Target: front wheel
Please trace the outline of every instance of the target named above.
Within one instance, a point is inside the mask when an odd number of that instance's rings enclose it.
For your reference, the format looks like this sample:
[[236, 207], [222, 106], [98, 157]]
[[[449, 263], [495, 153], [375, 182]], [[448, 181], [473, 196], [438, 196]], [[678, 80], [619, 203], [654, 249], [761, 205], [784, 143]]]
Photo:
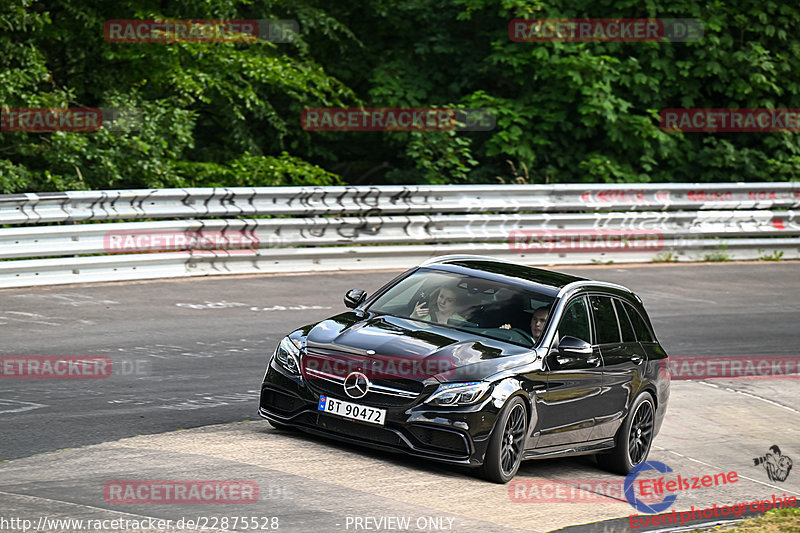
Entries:
[[527, 432], [527, 419], [525, 406], [523, 400], [518, 396], [512, 399], [501, 412], [496, 425], [490, 439], [484, 462], [479, 471], [481, 476], [490, 481], [498, 483], [507, 483], [516, 475], [522, 458], [524, 445]]
[[601, 467], [618, 474], [627, 475], [633, 467], [643, 462], [647, 459], [654, 436], [655, 411], [652, 396], [648, 393], [644, 393], [637, 397], [630, 409], [629, 414], [617, 433], [615, 447], [609, 454], [597, 454], [597, 460]]

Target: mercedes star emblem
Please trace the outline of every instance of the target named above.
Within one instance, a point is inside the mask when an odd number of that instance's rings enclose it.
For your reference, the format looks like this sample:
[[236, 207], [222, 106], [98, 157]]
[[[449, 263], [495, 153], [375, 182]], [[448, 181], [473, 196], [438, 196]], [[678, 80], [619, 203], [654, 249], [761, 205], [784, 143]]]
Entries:
[[368, 393], [370, 382], [366, 375], [360, 372], [351, 372], [345, 379], [343, 384], [345, 393], [350, 397], [356, 399], [364, 397]]

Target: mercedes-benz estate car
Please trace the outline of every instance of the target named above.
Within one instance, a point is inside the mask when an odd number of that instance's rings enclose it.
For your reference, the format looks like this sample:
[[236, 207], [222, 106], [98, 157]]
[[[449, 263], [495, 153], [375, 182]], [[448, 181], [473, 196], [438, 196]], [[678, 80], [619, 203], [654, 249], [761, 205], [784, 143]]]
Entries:
[[260, 394], [260, 414], [278, 429], [294, 428], [348, 442], [476, 468], [484, 478], [504, 484], [514, 477], [522, 460], [594, 453], [601, 466], [623, 475], [645, 460], [664, 418], [669, 396], [667, 355], [657, 339], [640, 297], [625, 287], [481, 256], [447, 256], [430, 260], [402, 274], [370, 296], [360, 289], [351, 289], [344, 297], [347, 312], [298, 328], [282, 339], [268, 362]]

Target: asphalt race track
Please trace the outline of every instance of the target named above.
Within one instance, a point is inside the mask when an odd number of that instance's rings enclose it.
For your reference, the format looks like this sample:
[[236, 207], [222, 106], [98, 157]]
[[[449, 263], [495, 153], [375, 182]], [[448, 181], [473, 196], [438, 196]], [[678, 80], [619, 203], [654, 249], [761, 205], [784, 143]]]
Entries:
[[[531, 483], [619, 482], [620, 478], [600, 471], [589, 457], [524, 463], [517, 478], [523, 488], [488, 484], [463, 471], [420, 460], [355, 448], [293, 432], [277, 431], [256, 416], [257, 392], [267, 359], [282, 336], [298, 326], [343, 311], [342, 295], [354, 286], [374, 291], [396, 272], [231, 277], [0, 290], [1, 356], [102, 356], [111, 359], [115, 373], [107, 379], [55, 380], [0, 379], [0, 462], [0, 531], [7, 517], [100, 519], [156, 517], [173, 521], [169, 528], [150, 524], [141, 531], [253, 530], [221, 517], [265, 518], [280, 531], [544, 531], [635, 514], [623, 495], [573, 500], [529, 501]], [[568, 267], [554, 269], [626, 285], [642, 296], [663, 346], [671, 356], [797, 357], [800, 338], [800, 263], [790, 262]], [[674, 381], [667, 419], [650, 455], [686, 477], [736, 471], [738, 483], [682, 492], [674, 506], [677, 510], [800, 494], [800, 472], [796, 469], [783, 481], [773, 481], [752, 461], [777, 443], [785, 456], [800, 460], [800, 382], [796, 379], [717, 379], [702, 381]], [[103, 488], [112, 480], [251, 480], [259, 485], [259, 499], [253, 503], [202, 505], [109, 503]], [[205, 528], [176, 525], [177, 520], [206, 517]], [[607, 531], [630, 530], [627, 519], [605, 525]], [[43, 532], [60, 528], [38, 524]]]

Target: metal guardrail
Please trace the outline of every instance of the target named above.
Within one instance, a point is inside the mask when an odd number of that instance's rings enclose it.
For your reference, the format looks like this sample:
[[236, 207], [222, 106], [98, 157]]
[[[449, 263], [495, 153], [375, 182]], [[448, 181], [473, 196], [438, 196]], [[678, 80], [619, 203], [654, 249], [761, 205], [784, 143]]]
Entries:
[[[798, 258], [800, 253], [800, 197], [800, 182], [770, 183], [599, 185], [511, 185], [186, 189], [98, 191], [0, 195], [0, 235], [0, 287], [223, 274], [407, 267], [433, 256], [454, 253], [482, 253], [533, 264], [721, 259]], [[165, 219], [156, 221], [118, 222], [118, 220]], [[208, 250], [202, 238], [217, 243]]]
[[607, 210], [750, 209], [787, 209], [800, 207], [800, 182], [770, 183], [593, 185], [587, 184], [543, 185], [470, 185], [351, 187], [200, 188], [151, 190], [85, 191], [0, 195], [0, 224], [39, 224], [70, 221], [103, 221], [124, 219], [230, 217], [266, 215], [379, 215], [419, 213], [548, 212], [587, 210]]
[[756, 211], [743, 211], [596, 213], [524, 215], [444, 215], [344, 217], [321, 217], [278, 219], [250, 219], [90, 224], [17, 228], [0, 230], [0, 258], [17, 258], [117, 253], [127, 251], [124, 241], [127, 236], [147, 235], [152, 242], [154, 236], [168, 237], [183, 234], [210, 233], [248, 238], [252, 248], [268, 248], [368, 244], [461, 243], [513, 241], [514, 232], [536, 236], [558, 234], [560, 230], [589, 233], [602, 229], [647, 231], [652, 229], [660, 239], [762, 236], [770, 236], [779, 232], [781, 236], [800, 236], [800, 211]]

